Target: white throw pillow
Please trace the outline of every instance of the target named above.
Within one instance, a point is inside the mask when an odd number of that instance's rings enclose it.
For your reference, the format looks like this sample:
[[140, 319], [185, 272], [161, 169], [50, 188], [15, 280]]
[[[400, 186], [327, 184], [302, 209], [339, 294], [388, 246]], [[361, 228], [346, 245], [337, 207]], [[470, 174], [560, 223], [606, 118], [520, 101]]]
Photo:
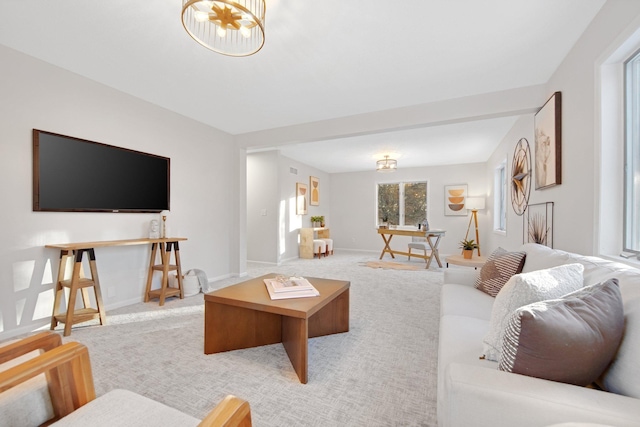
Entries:
[[514, 275], [504, 286], [496, 296], [492, 311], [489, 330], [483, 341], [484, 356], [489, 360], [500, 361], [504, 333], [511, 315], [516, 309], [532, 303], [550, 299], [560, 298], [564, 295], [577, 290], [583, 287], [583, 275], [584, 267], [580, 264], [569, 264], [547, 269]]

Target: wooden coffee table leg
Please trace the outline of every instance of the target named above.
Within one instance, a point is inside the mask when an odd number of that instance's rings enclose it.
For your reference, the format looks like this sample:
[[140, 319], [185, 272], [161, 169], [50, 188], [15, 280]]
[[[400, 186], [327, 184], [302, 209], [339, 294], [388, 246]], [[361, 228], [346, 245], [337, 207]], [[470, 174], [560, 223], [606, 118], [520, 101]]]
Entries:
[[297, 374], [301, 383], [306, 384], [308, 380], [308, 321], [304, 319], [282, 316], [282, 343]]
[[205, 300], [204, 349], [204, 353], [208, 354], [272, 344], [281, 342], [281, 319], [280, 315], [217, 303]]

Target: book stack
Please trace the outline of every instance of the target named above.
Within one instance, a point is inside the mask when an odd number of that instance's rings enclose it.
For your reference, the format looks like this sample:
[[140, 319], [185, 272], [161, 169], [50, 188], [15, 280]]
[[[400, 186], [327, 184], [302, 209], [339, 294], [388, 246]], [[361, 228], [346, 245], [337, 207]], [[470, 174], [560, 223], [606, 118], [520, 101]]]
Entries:
[[311, 297], [320, 296], [319, 291], [306, 279], [302, 277], [279, 277], [275, 278], [263, 279], [271, 299], [272, 300]]

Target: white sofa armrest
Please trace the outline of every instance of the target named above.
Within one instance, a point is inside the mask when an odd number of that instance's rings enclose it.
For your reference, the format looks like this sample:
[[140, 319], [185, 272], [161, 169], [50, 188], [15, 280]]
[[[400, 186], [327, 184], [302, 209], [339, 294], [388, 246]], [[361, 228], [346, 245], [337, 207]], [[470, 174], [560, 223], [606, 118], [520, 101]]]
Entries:
[[448, 268], [444, 270], [444, 284], [459, 284], [471, 286], [474, 286], [480, 270], [478, 270], [467, 268]]
[[640, 418], [640, 403], [638, 399], [588, 388], [575, 386], [521, 375], [457, 363], [452, 363], [447, 367], [445, 382], [446, 396], [445, 411], [440, 427], [468, 426], [481, 427], [511, 426], [536, 427], [566, 422], [596, 423], [619, 426], [638, 426]]

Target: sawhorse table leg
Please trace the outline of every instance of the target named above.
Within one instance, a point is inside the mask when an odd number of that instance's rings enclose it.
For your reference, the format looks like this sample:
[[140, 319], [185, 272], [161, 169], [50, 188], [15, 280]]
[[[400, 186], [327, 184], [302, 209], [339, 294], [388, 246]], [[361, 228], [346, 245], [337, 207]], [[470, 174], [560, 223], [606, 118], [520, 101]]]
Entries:
[[[98, 317], [102, 326], [106, 323], [106, 314], [101, 294], [100, 285], [97, 271], [95, 253], [94, 248], [76, 250], [72, 251], [74, 258], [74, 264], [71, 279], [67, 280], [64, 279], [68, 259], [71, 255], [69, 250], [61, 250], [59, 268], [55, 289], [54, 304], [50, 329], [53, 330], [60, 322], [65, 323], [64, 336], [70, 336], [73, 324], [87, 321]], [[82, 260], [84, 252], [88, 252], [91, 276], [91, 279], [87, 278], [81, 277], [82, 269]], [[64, 298], [65, 293], [64, 288], [69, 288], [69, 299], [67, 303], [67, 310], [65, 314], [61, 312], [61, 303]], [[88, 288], [93, 286], [97, 308], [92, 308], [90, 301]], [[75, 308], [78, 290], [80, 290], [84, 308], [77, 310]]]
[[394, 254], [390, 247], [390, 243], [393, 236], [392, 234], [389, 234], [388, 237], [389, 238], [385, 237], [385, 234], [380, 234], [382, 238], [385, 243], [385, 247], [384, 247], [379, 259], [382, 259], [385, 253], [389, 253], [394, 260], [395, 258]]

